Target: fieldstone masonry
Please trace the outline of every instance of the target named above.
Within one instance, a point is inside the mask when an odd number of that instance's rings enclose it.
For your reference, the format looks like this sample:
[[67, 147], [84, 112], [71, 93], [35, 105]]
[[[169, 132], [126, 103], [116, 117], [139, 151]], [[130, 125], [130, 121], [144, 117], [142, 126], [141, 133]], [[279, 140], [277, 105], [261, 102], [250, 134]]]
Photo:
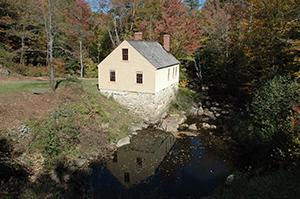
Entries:
[[176, 93], [178, 89], [178, 83], [176, 83], [156, 93], [143, 93], [139, 92], [121, 91], [116, 91], [104, 89], [99, 90], [101, 93], [109, 97], [113, 97], [116, 101], [125, 106], [130, 110], [134, 112], [146, 120], [153, 122], [159, 120], [162, 116], [167, 110], [171, 102], [175, 99]]

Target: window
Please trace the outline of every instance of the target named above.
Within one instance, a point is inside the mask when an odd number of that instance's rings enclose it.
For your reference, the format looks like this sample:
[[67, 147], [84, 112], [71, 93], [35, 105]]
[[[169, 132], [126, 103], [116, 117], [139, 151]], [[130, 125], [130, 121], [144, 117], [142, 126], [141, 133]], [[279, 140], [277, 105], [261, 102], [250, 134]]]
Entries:
[[110, 71], [110, 80], [111, 82], [115, 82], [116, 80], [116, 75], [115, 71]]
[[143, 162], [142, 158], [138, 157], [136, 159], [136, 163], [139, 168], [142, 168]]
[[170, 80], [170, 67], [168, 70], [168, 80]]
[[136, 77], [136, 83], [139, 84], [143, 84], [143, 73], [141, 72], [137, 72]]
[[130, 176], [128, 172], [125, 172], [124, 175], [124, 181], [125, 183], [129, 183], [130, 181]]
[[177, 78], [178, 67], [176, 67], [175, 71], [175, 75]]
[[175, 77], [175, 70], [174, 66], [172, 70], [173, 74], [172, 72], [173, 76], [173, 80]]
[[122, 49], [122, 59], [124, 60], [128, 60], [128, 49]]

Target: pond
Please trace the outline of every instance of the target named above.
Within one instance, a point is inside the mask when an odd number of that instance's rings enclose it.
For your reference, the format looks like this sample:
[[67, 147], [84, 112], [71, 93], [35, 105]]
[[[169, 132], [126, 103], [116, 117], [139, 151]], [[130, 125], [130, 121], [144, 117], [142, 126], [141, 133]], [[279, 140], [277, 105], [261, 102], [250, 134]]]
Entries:
[[92, 191], [95, 198], [107, 199], [122, 198], [131, 198], [135, 199], [142, 198], [198, 198], [211, 195], [216, 187], [224, 183], [225, 179], [230, 173], [230, 168], [226, 161], [223, 159], [211, 149], [205, 148], [199, 137], [184, 137], [177, 140], [172, 134], [157, 130], [140, 131], [139, 134], [131, 138], [131, 143], [121, 147], [117, 150], [111, 160], [107, 161], [105, 166], [94, 166], [92, 169]]

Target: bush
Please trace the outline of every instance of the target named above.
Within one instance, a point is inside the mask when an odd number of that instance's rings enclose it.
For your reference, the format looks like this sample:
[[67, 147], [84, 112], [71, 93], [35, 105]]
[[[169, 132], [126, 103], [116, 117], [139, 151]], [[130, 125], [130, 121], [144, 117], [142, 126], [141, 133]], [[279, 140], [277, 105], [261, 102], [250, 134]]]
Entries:
[[74, 75], [76, 75], [76, 71], [79, 69], [79, 65], [78, 60], [72, 59], [70, 60], [68, 60], [66, 64], [66, 70], [67, 70], [69, 74]]
[[4, 65], [6, 67], [11, 67], [9, 66], [13, 65], [13, 60], [15, 56], [15, 54], [10, 52], [6, 50], [4, 46], [0, 43], [0, 64]]
[[86, 59], [85, 62], [85, 77], [92, 78], [97, 78], [98, 74], [98, 69], [97, 64], [92, 61], [92, 59]]
[[251, 105], [253, 125], [254, 125], [254, 133], [259, 137], [261, 141], [265, 142], [269, 142], [273, 140], [275, 135], [284, 134], [292, 135], [294, 132], [291, 119], [292, 115], [291, 111], [293, 105], [297, 105], [300, 104], [300, 88], [299, 84], [286, 77], [276, 77], [268, 82], [260, 89], [256, 93], [253, 100]]
[[66, 63], [64, 59], [54, 59], [53, 64], [55, 68], [55, 74], [57, 77], [61, 77], [65, 76], [66, 72]]
[[29, 65], [15, 64], [12, 68], [13, 71], [21, 75], [33, 77], [36, 77], [47, 76], [48, 72], [48, 71], [46, 66], [35, 66]]
[[193, 102], [196, 97], [196, 93], [191, 90], [187, 88], [180, 88], [177, 93], [175, 101], [171, 104], [171, 111], [172, 109], [174, 110], [185, 111], [191, 108]]
[[275, 165], [287, 166], [292, 162], [299, 161], [300, 149], [300, 126], [293, 126], [292, 117], [292, 106], [295, 105], [300, 104], [300, 87], [298, 83], [287, 77], [275, 77], [275, 78], [267, 82], [259, 89], [258, 89], [246, 111], [242, 111], [231, 118], [231, 127], [232, 136], [238, 148], [236, 148], [237, 154], [241, 158], [253, 166], [261, 167]]
[[58, 162], [65, 158], [67, 156], [73, 153], [76, 148], [76, 143], [78, 143], [78, 139], [79, 133], [78, 128], [75, 121], [75, 111], [72, 110], [66, 107], [65, 107], [56, 111], [46, 120], [41, 124], [37, 124], [33, 125], [32, 129], [36, 132], [36, 138], [35, 147], [40, 149], [46, 159], [46, 165], [49, 169]]

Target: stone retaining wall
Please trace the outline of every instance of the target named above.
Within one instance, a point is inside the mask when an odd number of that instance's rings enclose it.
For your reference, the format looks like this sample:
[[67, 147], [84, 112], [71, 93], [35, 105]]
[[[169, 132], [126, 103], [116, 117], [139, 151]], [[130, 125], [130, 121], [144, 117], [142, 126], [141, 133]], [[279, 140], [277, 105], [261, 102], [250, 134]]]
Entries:
[[134, 112], [140, 116], [144, 119], [152, 122], [161, 119], [161, 117], [167, 110], [172, 100], [174, 100], [178, 89], [178, 84], [176, 83], [154, 94], [154, 93], [129, 92], [127, 91], [116, 91], [104, 89], [99, 90], [101, 93], [109, 97], [112, 97], [121, 104], [125, 106], [130, 110]]

